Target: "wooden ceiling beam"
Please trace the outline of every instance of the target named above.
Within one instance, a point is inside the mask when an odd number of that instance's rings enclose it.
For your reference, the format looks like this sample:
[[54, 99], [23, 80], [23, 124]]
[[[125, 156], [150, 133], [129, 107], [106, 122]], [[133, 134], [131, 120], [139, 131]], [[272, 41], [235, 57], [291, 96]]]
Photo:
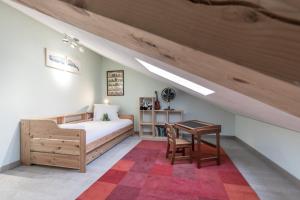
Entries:
[[85, 6], [93, 13], [61, 1], [53, 0], [17, 0], [20, 2], [43, 13], [131, 49], [221, 85], [253, 98], [296, 116], [300, 117], [300, 90], [298, 86], [300, 78], [300, 71], [299, 67], [300, 59], [300, 39], [299, 35], [300, 27], [275, 20], [256, 12], [252, 9], [237, 6], [223, 7], [211, 7], [196, 5], [190, 1], [180, 0], [163, 0], [157, 1], [139, 0], [139, 4], [134, 0], [109, 0], [87, 0], [83, 2], [72, 2], [76, 5]]
[[[242, 6], [250, 8], [261, 14], [279, 21], [290, 24], [299, 25], [300, 25], [300, 3], [293, 0], [284, 1], [280, 0], [188, 0], [191, 1], [191, 2], [209, 6]], [[68, 0], [63, 0], [66, 1], [70, 1]], [[82, 6], [84, 5], [83, 3]]]
[[[299, 54], [300, 48], [300, 5], [294, 0], [288, 0], [284, 1], [278, 0], [162, 0], [158, 1], [140, 0], [63, 0], [73, 4], [81, 6], [92, 12], [118, 21], [168, 39], [175, 42], [192, 48], [230, 61], [258, 71], [293, 84], [298, 84], [300, 81], [300, 72], [299, 68], [300, 58]], [[291, 13], [296, 13], [297, 18], [290, 17]]]

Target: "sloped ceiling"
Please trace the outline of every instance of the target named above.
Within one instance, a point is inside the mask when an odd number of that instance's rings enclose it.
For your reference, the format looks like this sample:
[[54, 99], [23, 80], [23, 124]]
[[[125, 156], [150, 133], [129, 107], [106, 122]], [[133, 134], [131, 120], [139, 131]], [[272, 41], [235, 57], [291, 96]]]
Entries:
[[[213, 69], [214, 66], [224, 66], [224, 71], [220, 71], [216, 76], [220, 79], [224, 79], [223, 73], [225, 75], [225, 79], [232, 76], [226, 73], [226, 68], [236, 75], [242, 75], [237, 78], [242, 77], [240, 81], [247, 80], [247, 82], [252, 82], [264, 89], [269, 85], [258, 85], [266, 83], [273, 87], [277, 84], [278, 91], [290, 100], [286, 102], [293, 102], [293, 109], [299, 109], [293, 112], [288, 112], [280, 107], [263, 103], [260, 99], [258, 100], [242, 93], [238, 90], [246, 89], [256, 95], [257, 93], [251, 90], [251, 84], [240, 87], [239, 80], [236, 84], [233, 80], [229, 87], [222, 82], [212, 81], [206, 77], [199, 76], [199, 74], [181, 67], [169, 61], [171, 59], [165, 59], [166, 55], [157, 57], [155, 53], [150, 56], [142, 50], [138, 51], [133, 44], [132, 49], [126, 45], [121, 45], [99, 36], [99, 34], [94, 34], [78, 28], [73, 25], [65, 23], [54, 18], [10, 0], [2, 0], [5, 2], [37, 20], [62, 33], [66, 33], [74, 36], [80, 39], [81, 43], [87, 47], [102, 55], [155, 78], [160, 79], [147, 71], [140, 64], [135, 61], [135, 58], [139, 58], [167, 70], [180, 75], [185, 78], [216, 91], [216, 93], [205, 97], [173, 83], [174, 87], [178, 88], [232, 112], [236, 113], [279, 126], [300, 132], [300, 119], [297, 117], [300, 111], [297, 102], [300, 102], [298, 87], [282, 80], [278, 80], [270, 76], [265, 75], [252, 70], [245, 69], [243, 73], [233, 71], [234, 67], [240, 67], [240, 65], [221, 59], [216, 58], [205, 53], [199, 52], [195, 55], [189, 58], [195, 58], [198, 63], [200, 58], [200, 64]], [[181, 50], [179, 53], [188, 53], [193, 54], [194, 52], [190, 50], [171, 42], [172, 46]], [[101, 18], [103, 23], [109, 26], [115, 23], [121, 24], [106, 18]], [[273, 96], [275, 90], [272, 88], [273, 92], [266, 90], [266, 96], [270, 99], [277, 98]], [[174, 53], [166, 49], [161, 53], [166, 54]], [[132, 27], [123, 26], [123, 32]], [[135, 32], [135, 36], [139, 38], [141, 32]], [[78, 13], [78, 8], [68, 7]], [[168, 45], [170, 41], [160, 40]], [[197, 65], [199, 64], [191, 61], [190, 65]], [[292, 92], [295, 96], [289, 96]], [[125, 36], [120, 33], [119, 37]], [[59, 13], [63, 12], [58, 8]], [[43, 3], [48, 1], [38, 1]], [[252, 79], [247, 76], [252, 75]], [[98, 17], [93, 20], [99, 20]], [[147, 43], [148, 40], [142, 41]], [[57, 1], [49, 1], [52, 3]], [[156, 36], [148, 34], [152, 37]], [[89, 12], [88, 16], [91, 16]], [[110, 33], [113, 35], [116, 33]]]

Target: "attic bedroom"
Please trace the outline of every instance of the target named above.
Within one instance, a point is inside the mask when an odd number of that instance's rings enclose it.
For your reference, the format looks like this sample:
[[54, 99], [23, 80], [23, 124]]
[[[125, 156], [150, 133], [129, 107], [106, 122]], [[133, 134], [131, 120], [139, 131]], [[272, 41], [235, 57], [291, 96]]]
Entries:
[[136, 0], [0, 0], [0, 7], [0, 90], [1, 94], [0, 115], [1, 122], [0, 157], [0, 200], [99, 200], [104, 199], [127, 200], [167, 199], [186, 200], [202, 199], [213, 200], [298, 200], [300, 195], [300, 111], [300, 3], [295, 0], [233, 0], [162, 0], [158, 1]]

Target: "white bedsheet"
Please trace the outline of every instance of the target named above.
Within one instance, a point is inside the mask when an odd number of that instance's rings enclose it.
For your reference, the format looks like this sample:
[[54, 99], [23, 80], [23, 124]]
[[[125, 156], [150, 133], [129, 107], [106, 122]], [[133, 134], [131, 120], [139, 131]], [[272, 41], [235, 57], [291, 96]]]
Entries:
[[86, 132], [86, 144], [90, 143], [96, 140], [112, 133], [133, 123], [131, 120], [127, 119], [118, 119], [120, 120], [106, 121], [92, 121], [84, 122], [73, 124], [63, 124], [59, 125], [60, 128], [71, 129], [84, 129]]

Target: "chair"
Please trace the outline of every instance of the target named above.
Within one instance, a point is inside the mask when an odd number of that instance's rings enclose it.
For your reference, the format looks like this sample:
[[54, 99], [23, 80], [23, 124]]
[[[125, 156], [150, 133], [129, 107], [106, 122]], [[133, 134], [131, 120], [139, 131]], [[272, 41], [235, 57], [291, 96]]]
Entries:
[[[173, 165], [176, 159], [177, 160], [181, 160], [188, 159], [192, 164], [192, 143], [184, 139], [177, 138], [177, 134], [174, 128], [171, 124], [166, 124], [167, 140], [168, 143], [167, 146], [166, 158], [169, 158], [170, 153], [171, 155], [171, 164]], [[190, 155], [185, 155], [186, 150], [188, 150], [189, 154]], [[175, 155], [179, 153], [183, 153], [182, 154], [181, 156]]]

